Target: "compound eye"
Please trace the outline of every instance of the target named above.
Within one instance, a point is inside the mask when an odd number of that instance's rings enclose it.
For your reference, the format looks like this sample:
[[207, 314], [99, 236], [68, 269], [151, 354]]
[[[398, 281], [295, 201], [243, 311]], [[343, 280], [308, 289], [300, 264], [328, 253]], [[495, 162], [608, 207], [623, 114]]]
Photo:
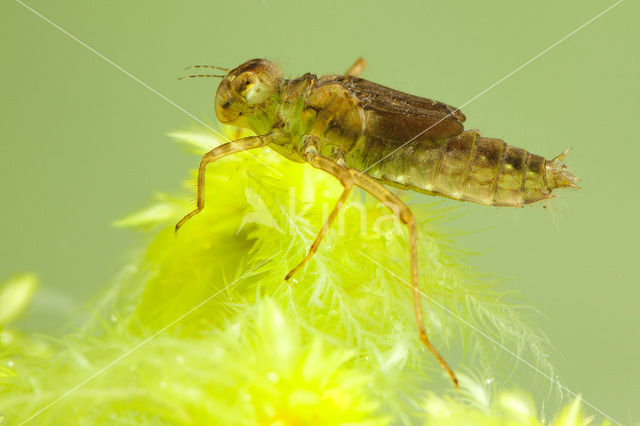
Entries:
[[248, 91], [254, 86], [257, 81], [257, 79], [253, 73], [244, 73], [240, 78], [237, 84], [236, 89], [237, 93], [245, 98]]

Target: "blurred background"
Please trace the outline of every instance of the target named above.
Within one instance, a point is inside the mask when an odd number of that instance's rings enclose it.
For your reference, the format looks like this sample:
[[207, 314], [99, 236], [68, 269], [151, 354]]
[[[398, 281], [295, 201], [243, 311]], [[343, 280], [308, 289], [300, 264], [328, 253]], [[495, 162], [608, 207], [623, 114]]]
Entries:
[[[640, 232], [637, 224], [640, 145], [636, 123], [640, 108], [638, 3], [626, 0], [464, 107], [467, 126], [549, 158], [572, 146], [567, 165], [581, 180], [582, 191], [558, 191], [559, 200], [522, 209], [495, 208], [454, 202], [464, 214], [446, 225], [465, 234], [457, 238], [460, 246], [481, 254], [471, 260], [479, 270], [505, 279], [505, 287], [519, 292], [527, 303], [543, 312], [535, 324], [549, 336], [556, 350], [551, 354], [563, 384], [617, 420], [627, 423], [640, 420], [640, 366], [640, 282], [637, 267]], [[53, 333], [63, 328], [73, 316], [88, 309], [91, 300], [103, 291], [139, 245], [140, 235], [110, 226], [115, 220], [147, 205], [157, 191], [185, 195], [184, 179], [199, 160], [186, 153], [165, 134], [175, 130], [201, 127], [196, 121], [14, 0], [0, 4], [0, 26], [4, 64], [0, 69], [2, 141], [0, 145], [0, 282], [20, 272], [36, 272], [42, 283], [33, 305], [17, 326], [26, 331]], [[280, 63], [286, 75], [343, 73], [359, 55], [370, 63], [362, 76], [397, 89], [460, 106], [615, 3], [611, 0], [514, 2], [504, 1], [397, 1], [375, 5], [371, 2], [217, 1], [164, 2], [142, 1], [85, 2], [29, 0], [26, 4], [204, 122], [216, 124], [212, 103], [218, 80], [208, 79], [177, 81], [185, 66], [204, 63], [233, 68], [249, 58], [264, 57]]]

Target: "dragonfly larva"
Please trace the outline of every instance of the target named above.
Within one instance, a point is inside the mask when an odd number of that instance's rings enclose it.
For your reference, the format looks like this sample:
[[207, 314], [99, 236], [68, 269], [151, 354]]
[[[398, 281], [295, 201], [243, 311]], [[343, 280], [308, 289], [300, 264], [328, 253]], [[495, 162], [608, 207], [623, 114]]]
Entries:
[[253, 130], [256, 135], [229, 142], [210, 150], [201, 160], [197, 181], [197, 207], [176, 224], [176, 231], [188, 220], [204, 208], [205, 171], [208, 164], [223, 157], [246, 150], [269, 146], [292, 161], [305, 162], [334, 176], [342, 183], [344, 190], [304, 259], [286, 276], [287, 280], [310, 260], [355, 185], [360, 187], [388, 206], [409, 229], [410, 266], [414, 308], [420, 339], [446, 371], [457, 389], [458, 383], [455, 374], [429, 340], [424, 324], [418, 282], [416, 221], [410, 209], [382, 184], [444, 197], [496, 206], [521, 206], [552, 197], [555, 188], [576, 187], [577, 178], [568, 172], [563, 162], [567, 151], [549, 161], [526, 150], [508, 145], [503, 140], [483, 137], [476, 130], [464, 130], [465, 116], [457, 109], [443, 103], [397, 91], [357, 77], [367, 64], [361, 58], [343, 75], [318, 76], [308, 73], [294, 79], [284, 79], [278, 65], [263, 59], [252, 59], [232, 70], [214, 66], [194, 66], [198, 68], [214, 68], [226, 72], [219, 75], [204, 74], [184, 77], [218, 77], [222, 79], [215, 97], [215, 112], [220, 122]]

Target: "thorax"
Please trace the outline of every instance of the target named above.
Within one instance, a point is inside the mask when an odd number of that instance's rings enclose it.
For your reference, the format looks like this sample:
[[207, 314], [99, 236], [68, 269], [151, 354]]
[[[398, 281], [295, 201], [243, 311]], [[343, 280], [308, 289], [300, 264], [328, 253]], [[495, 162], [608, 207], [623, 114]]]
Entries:
[[[301, 157], [302, 141], [304, 135], [312, 135], [317, 137], [318, 150], [322, 155], [332, 158], [339, 156], [345, 157], [363, 136], [365, 127], [365, 116], [363, 111], [354, 95], [342, 86], [333, 82], [331, 76], [323, 77], [319, 79], [314, 74], [306, 74], [294, 80], [286, 80], [283, 85], [278, 113], [278, 130], [287, 135], [281, 146], [276, 150], [290, 159]], [[294, 153], [285, 153], [285, 151], [294, 151]]]

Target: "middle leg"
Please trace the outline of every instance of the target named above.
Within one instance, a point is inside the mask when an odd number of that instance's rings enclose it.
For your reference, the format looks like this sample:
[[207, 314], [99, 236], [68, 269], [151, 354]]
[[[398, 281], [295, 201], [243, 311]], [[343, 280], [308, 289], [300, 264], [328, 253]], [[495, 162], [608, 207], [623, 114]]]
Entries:
[[336, 161], [323, 156], [319, 155], [315, 146], [311, 145], [305, 150], [305, 159], [314, 167], [323, 170], [339, 179], [344, 188], [333, 209], [321, 229], [309, 250], [307, 256], [294, 268], [284, 277], [287, 281], [309, 261], [316, 252], [319, 246], [330, 227], [352, 191], [354, 182], [351, 174]]
[[357, 76], [363, 71], [367, 64], [367, 62], [363, 59], [365, 58], [360, 57], [355, 61], [347, 71], [345, 74], [347, 76]]

